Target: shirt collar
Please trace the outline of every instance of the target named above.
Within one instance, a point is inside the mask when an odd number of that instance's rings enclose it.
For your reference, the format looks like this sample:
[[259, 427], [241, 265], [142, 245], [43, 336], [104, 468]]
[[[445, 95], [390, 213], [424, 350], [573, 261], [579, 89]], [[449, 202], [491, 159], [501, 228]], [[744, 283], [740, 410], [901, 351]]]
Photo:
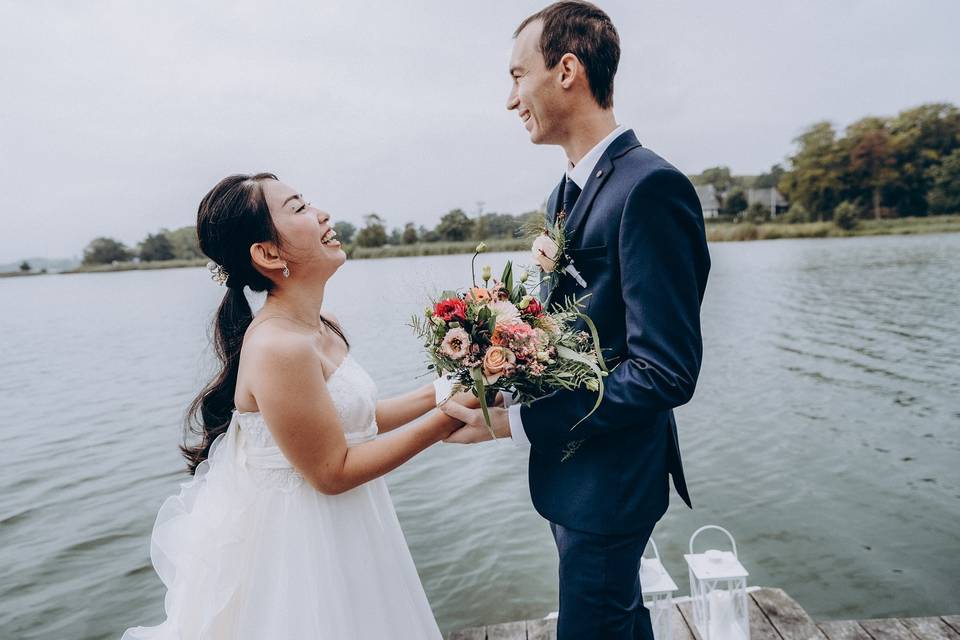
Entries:
[[570, 167], [568, 161], [568, 168], [566, 172], [567, 177], [575, 183], [579, 188], [583, 189], [591, 173], [608, 146], [621, 134], [627, 130], [624, 125], [618, 125], [614, 130], [598, 143], [574, 166]]

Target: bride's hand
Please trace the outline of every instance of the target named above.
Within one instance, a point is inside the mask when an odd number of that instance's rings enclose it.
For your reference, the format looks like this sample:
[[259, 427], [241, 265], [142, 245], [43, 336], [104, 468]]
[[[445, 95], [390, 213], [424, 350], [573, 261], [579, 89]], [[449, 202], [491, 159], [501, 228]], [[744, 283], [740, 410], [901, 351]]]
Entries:
[[[445, 402], [454, 401], [470, 409], [479, 409], [480, 405], [479, 398], [470, 391], [461, 391], [453, 395], [440, 405], [441, 409]], [[492, 405], [487, 406], [502, 407], [504, 403], [503, 395], [498, 392]]]
[[[443, 442], [449, 443], [466, 444], [486, 441], [493, 439], [491, 428], [487, 426], [481, 409], [468, 407], [452, 399], [443, 404], [440, 408], [445, 414], [454, 419], [463, 422], [464, 426], [452, 432]], [[499, 437], [510, 437], [510, 429], [506, 409], [494, 406], [487, 409], [493, 431]]]

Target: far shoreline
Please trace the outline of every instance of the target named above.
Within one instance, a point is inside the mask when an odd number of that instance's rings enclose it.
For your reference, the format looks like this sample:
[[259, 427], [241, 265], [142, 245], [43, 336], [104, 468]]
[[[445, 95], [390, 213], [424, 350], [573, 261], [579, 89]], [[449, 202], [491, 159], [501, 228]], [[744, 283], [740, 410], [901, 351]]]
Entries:
[[[843, 238], [885, 235], [923, 235], [960, 232], [960, 214], [953, 215], [872, 220], [860, 220], [854, 229], [844, 230], [832, 222], [818, 222], [791, 224], [770, 222], [761, 224], [706, 221], [708, 243], [784, 239]], [[347, 246], [349, 260], [416, 257], [472, 254], [479, 241], [464, 241], [394, 245], [372, 248]], [[81, 266], [74, 269], [56, 272], [0, 272], [0, 278], [65, 274], [114, 272], [203, 267], [209, 260], [201, 259], [150, 262], [130, 262], [105, 265]], [[487, 253], [523, 251], [530, 247], [527, 239], [495, 239], [485, 241]]]

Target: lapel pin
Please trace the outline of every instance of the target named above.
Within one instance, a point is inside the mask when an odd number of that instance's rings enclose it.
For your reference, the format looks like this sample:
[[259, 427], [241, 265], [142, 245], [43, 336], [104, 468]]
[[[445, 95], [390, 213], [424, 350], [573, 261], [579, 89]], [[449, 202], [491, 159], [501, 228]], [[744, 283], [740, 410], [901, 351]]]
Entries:
[[599, 178], [602, 176], [603, 172], [602, 170], [598, 170], [596, 174], [596, 177]]

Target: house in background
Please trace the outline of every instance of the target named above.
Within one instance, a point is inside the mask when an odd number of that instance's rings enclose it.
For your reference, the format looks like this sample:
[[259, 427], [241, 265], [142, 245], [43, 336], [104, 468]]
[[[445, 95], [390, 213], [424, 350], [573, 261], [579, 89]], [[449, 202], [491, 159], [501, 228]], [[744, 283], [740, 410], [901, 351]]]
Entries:
[[714, 185], [710, 184], [695, 187], [697, 195], [700, 201], [704, 218], [717, 218], [720, 214], [720, 205]]
[[759, 203], [768, 208], [772, 218], [786, 212], [789, 208], [789, 204], [782, 194], [775, 188], [761, 188], [757, 189], [747, 189], [747, 199], [748, 207], [755, 203]]

